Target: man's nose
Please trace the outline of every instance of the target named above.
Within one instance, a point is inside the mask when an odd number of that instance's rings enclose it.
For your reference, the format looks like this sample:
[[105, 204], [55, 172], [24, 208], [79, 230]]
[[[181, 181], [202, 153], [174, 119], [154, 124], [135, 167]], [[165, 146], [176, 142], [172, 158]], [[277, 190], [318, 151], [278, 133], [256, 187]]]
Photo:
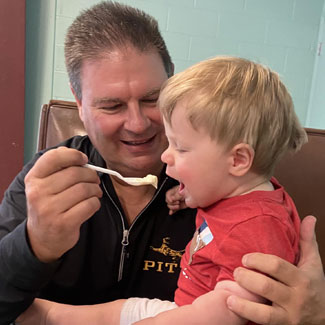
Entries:
[[141, 108], [141, 107], [138, 102], [127, 105], [128, 106], [126, 120], [124, 126], [127, 130], [134, 133], [138, 133], [138, 134], [143, 132], [151, 125], [151, 121], [149, 117], [146, 114], [145, 110]]

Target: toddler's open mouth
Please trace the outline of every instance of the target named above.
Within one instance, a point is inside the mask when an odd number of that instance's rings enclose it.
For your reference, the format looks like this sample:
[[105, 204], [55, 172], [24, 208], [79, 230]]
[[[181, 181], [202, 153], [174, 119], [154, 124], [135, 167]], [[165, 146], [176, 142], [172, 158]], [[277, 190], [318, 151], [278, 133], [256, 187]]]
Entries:
[[183, 183], [181, 182], [180, 181], [179, 190], [180, 195], [181, 194], [185, 187]]

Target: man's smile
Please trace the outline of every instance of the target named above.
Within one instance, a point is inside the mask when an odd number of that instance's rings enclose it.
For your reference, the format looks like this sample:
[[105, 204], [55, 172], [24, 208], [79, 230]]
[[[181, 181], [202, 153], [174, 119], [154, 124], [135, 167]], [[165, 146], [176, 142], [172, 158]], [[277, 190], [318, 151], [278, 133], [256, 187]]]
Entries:
[[154, 140], [155, 136], [145, 139], [139, 140], [131, 140], [129, 141], [125, 140], [121, 140], [121, 142], [127, 145], [132, 146], [139, 146], [151, 143]]

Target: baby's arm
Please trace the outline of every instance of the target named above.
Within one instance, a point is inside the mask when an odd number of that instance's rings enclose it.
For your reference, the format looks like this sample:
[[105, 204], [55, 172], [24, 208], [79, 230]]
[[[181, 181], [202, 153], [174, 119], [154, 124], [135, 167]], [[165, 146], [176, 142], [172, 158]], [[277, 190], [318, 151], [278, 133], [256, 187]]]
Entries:
[[56, 303], [49, 301], [41, 299], [35, 299], [31, 306], [15, 320], [15, 324], [20, 325], [36, 325], [34, 324], [43, 325], [48, 325], [47, 320], [47, 316], [50, 310], [54, 307]]
[[165, 311], [177, 308], [177, 305], [173, 302], [165, 300], [156, 299], [140, 298], [128, 298], [122, 308], [120, 318], [120, 325], [129, 325], [146, 318], [154, 317], [158, 314]]
[[[199, 297], [190, 305], [175, 308], [174, 304], [167, 301], [151, 300], [143, 298], [138, 300], [138, 305], [130, 312], [135, 314], [135, 319], [155, 314], [160, 310], [165, 310], [154, 317], [146, 318], [136, 323], [140, 325], [153, 324], [153, 325], [160, 324], [164, 325], [169, 322], [172, 324], [176, 323], [197, 324], [221, 324], [225, 325], [240, 324], [245, 324], [246, 320], [242, 319], [227, 308], [226, 301], [229, 296], [234, 294], [246, 299], [258, 302], [264, 301], [257, 296], [240, 287], [236, 282], [230, 281], [222, 281], [216, 285], [215, 289]], [[126, 300], [121, 300], [95, 305], [75, 306], [55, 303], [40, 299], [36, 299], [30, 308], [19, 317], [16, 323], [20, 325], [76, 325], [103, 324], [120, 325], [120, 313], [123, 319], [122, 309]], [[137, 301], [135, 297], [126, 301]], [[138, 318], [137, 313], [142, 317]]]
[[120, 312], [125, 300], [118, 300], [106, 303], [94, 305], [75, 306], [71, 305], [62, 304], [40, 299], [35, 299], [32, 305], [16, 320], [16, 324], [21, 325], [84, 325], [95, 324], [101, 325], [105, 324], [116, 325], [120, 325]]
[[229, 296], [234, 294], [253, 301], [263, 302], [263, 299], [242, 288], [235, 281], [222, 281], [216, 285], [215, 289], [199, 297], [190, 305], [186, 305], [178, 308], [163, 312], [154, 317], [148, 318], [145, 319], [136, 323], [138, 325], [153, 325], [178, 324], [176, 323], [189, 325], [192, 324], [209, 325], [214, 324], [233, 325], [246, 324], [247, 320], [240, 317], [228, 309], [226, 301]]

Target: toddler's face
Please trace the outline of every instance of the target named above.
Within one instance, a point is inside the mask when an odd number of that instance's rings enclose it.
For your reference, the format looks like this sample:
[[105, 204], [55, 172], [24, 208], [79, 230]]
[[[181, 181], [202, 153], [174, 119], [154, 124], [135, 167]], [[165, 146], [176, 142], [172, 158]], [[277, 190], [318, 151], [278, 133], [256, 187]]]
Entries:
[[166, 134], [169, 142], [169, 146], [161, 156], [163, 162], [167, 163], [167, 174], [180, 182], [180, 192], [185, 198], [186, 205], [192, 208], [201, 207], [206, 207], [228, 195], [228, 189], [231, 181], [231, 177], [228, 171], [231, 163], [230, 155], [223, 146], [212, 140], [208, 134], [203, 129], [197, 130], [194, 129], [186, 116], [186, 102], [180, 101], [176, 106], [172, 114], [171, 125], [164, 121]]

